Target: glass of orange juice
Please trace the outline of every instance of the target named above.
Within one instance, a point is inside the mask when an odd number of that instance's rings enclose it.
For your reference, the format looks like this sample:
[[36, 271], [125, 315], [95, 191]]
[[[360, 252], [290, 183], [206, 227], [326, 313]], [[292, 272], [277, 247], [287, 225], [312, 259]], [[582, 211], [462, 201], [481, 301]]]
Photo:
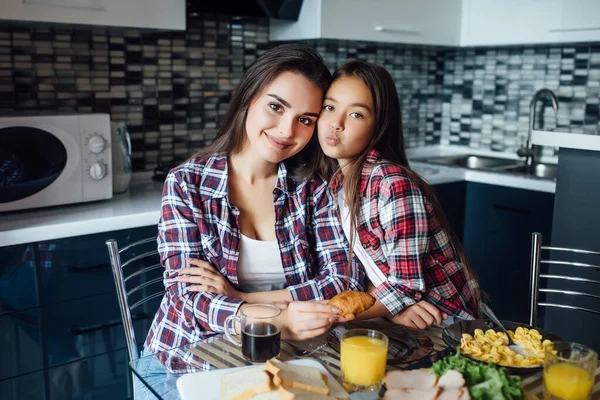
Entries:
[[546, 347], [545, 353], [544, 370], [544, 384], [545, 388], [544, 395], [545, 399], [552, 400], [584, 400], [589, 398], [594, 385], [594, 378], [598, 360], [598, 354], [593, 350], [581, 344], [568, 342], [555, 342], [553, 347]]
[[340, 357], [342, 377], [342, 382], [346, 390], [350, 391], [375, 391], [380, 389], [385, 376], [387, 359], [388, 345], [388, 339], [386, 335], [378, 331], [367, 329], [354, 329], [346, 332], [341, 336], [340, 343]]

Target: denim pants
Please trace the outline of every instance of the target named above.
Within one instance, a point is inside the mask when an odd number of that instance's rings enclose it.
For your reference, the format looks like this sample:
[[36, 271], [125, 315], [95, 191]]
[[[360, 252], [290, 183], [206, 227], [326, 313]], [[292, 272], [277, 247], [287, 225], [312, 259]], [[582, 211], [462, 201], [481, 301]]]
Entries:
[[[136, 370], [155, 391], [160, 394], [163, 399], [180, 399], [179, 395], [176, 388], [176, 381], [179, 376], [170, 374], [161, 362], [155, 357], [151, 356], [152, 353], [145, 348], [142, 353]], [[134, 378], [134, 400], [156, 400], [157, 398], [136, 375]]]

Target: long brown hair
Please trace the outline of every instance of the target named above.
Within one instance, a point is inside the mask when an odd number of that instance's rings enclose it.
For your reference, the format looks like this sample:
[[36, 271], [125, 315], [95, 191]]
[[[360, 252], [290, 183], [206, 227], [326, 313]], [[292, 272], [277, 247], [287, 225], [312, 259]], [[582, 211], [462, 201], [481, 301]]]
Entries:
[[[192, 156], [192, 158], [202, 158], [209, 157], [217, 153], [234, 154], [241, 151], [246, 139], [245, 125], [248, 111], [252, 101], [264, 87], [271, 83], [282, 72], [292, 72], [301, 74], [318, 87], [325, 94], [331, 81], [331, 74], [319, 53], [307, 45], [296, 43], [286, 43], [270, 49], [254, 61], [244, 73], [238, 85], [232, 94], [231, 100], [226, 112], [219, 130], [213, 142]], [[289, 176], [299, 179], [304, 179], [312, 176], [313, 170], [308, 170], [306, 161], [308, 154], [312, 154], [319, 145], [315, 134], [306, 147], [296, 155], [285, 161], [291, 175]]]
[[[375, 112], [375, 126], [374, 133], [368, 145], [360, 154], [350, 161], [343, 175], [343, 185], [350, 212], [351, 229], [349, 261], [353, 258], [353, 248], [355, 237], [356, 218], [360, 212], [361, 194], [360, 190], [361, 184], [362, 170], [366, 162], [369, 151], [375, 149], [383, 159], [400, 167], [418, 186], [430, 203], [443, 231], [448, 235], [450, 244], [463, 267], [467, 276], [467, 282], [473, 293], [475, 301], [479, 303], [482, 293], [475, 273], [460, 241], [450, 226], [435, 192], [418, 174], [411, 169], [406, 155], [399, 98], [393, 79], [384, 67], [360, 60], [348, 60], [337, 68], [333, 75], [333, 81], [342, 77], [352, 76], [360, 78], [370, 90], [373, 100]], [[321, 149], [314, 153], [314, 162], [313, 167], [326, 178], [341, 178], [341, 172], [336, 161], [326, 156]]]

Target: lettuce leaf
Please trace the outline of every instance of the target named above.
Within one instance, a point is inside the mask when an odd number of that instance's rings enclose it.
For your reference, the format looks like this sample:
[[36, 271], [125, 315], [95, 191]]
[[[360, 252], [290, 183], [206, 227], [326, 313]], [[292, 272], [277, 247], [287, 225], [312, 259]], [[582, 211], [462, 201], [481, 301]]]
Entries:
[[521, 388], [519, 376], [508, 376], [504, 368], [496, 366], [494, 363], [484, 364], [469, 359], [456, 352], [456, 353], [434, 363], [432, 367], [434, 373], [440, 377], [449, 370], [458, 370], [464, 377], [471, 396], [473, 400], [498, 400], [507, 399], [512, 400], [523, 399], [523, 392]]

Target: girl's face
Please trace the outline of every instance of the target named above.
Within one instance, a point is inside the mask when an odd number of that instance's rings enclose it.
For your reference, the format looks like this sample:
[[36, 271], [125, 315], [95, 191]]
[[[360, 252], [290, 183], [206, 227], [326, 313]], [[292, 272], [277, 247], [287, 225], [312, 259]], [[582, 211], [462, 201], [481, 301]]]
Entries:
[[278, 163], [293, 156], [302, 150], [309, 142], [314, 132], [315, 126], [321, 107], [323, 93], [321, 89], [301, 74], [286, 71], [280, 74], [253, 99], [248, 110], [245, 127], [249, 145], [255, 153], [259, 155], [265, 160], [272, 163]]
[[336, 79], [332, 84], [326, 94], [321, 114], [318, 121], [318, 137], [321, 148], [327, 156], [338, 160], [339, 164], [344, 164], [364, 151], [373, 136], [375, 127], [375, 116], [372, 96], [369, 89], [360, 78], [353, 76], [347, 76]]

